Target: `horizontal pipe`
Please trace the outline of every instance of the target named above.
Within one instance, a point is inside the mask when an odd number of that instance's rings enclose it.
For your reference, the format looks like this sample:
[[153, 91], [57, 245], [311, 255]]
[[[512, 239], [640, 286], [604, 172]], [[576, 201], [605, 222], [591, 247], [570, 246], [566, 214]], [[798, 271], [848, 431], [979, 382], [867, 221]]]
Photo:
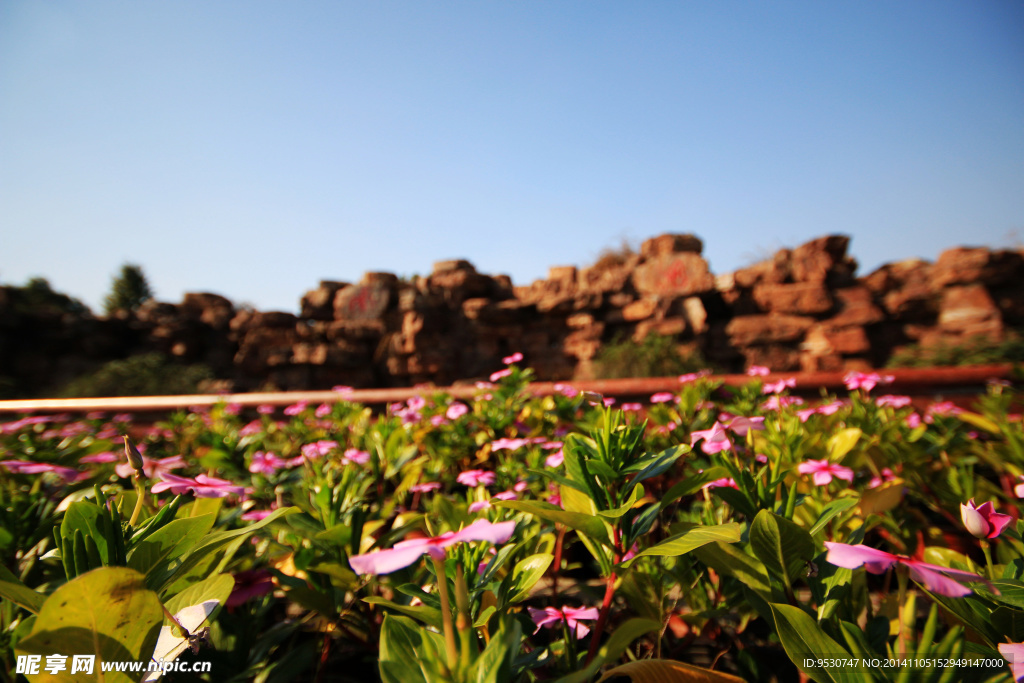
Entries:
[[[446, 387], [426, 386], [353, 390], [349, 392], [327, 391], [306, 391], [158, 396], [10, 400], [0, 401], [0, 413], [50, 413], [103, 411], [150, 412], [170, 412], [195, 406], [209, 406], [223, 402], [249, 407], [264, 405], [282, 407], [301, 402], [326, 403], [347, 400], [368, 405], [378, 405], [405, 401], [414, 396], [442, 392], [460, 399], [470, 399], [481, 390], [472, 385], [457, 385]], [[891, 376], [895, 379], [882, 390], [886, 393], [917, 395], [935, 395], [947, 393], [982, 393], [988, 380], [1009, 380], [1013, 367], [1007, 363], [1001, 365], [878, 370], [879, 374]], [[570, 384], [577, 390], [593, 392], [618, 399], [646, 403], [653, 393], [676, 391], [680, 385], [678, 377], [658, 377], [575, 381]], [[810, 372], [806, 373], [773, 373], [760, 379], [767, 382], [793, 377], [797, 383], [791, 394], [816, 395], [820, 390], [835, 391], [844, 389], [845, 372]], [[571, 383], [537, 382], [529, 386], [529, 392], [536, 396], [546, 396], [560, 392], [555, 387]], [[752, 381], [751, 377], [741, 374], [710, 376], [726, 385], [739, 386]]]

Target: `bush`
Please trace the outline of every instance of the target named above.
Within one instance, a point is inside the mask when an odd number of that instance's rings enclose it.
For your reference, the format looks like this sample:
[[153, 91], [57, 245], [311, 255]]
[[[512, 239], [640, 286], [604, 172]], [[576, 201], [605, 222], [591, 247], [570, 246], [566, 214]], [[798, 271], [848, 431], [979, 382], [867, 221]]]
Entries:
[[942, 344], [932, 347], [924, 347], [917, 345], [908, 346], [894, 354], [887, 363], [887, 367], [921, 367], [986, 365], [1006, 363], [1024, 363], [1024, 339], [1019, 332], [1010, 332], [1005, 340], [996, 341], [984, 336], [976, 336], [961, 344]]
[[135, 311], [146, 301], [152, 298], [152, 291], [140, 266], [129, 264], [124, 264], [121, 269], [120, 274], [113, 279], [111, 291], [104, 299], [104, 310], [107, 315], [111, 315], [119, 311]]
[[214, 378], [212, 371], [204, 365], [178, 365], [159, 353], [148, 353], [106, 363], [95, 372], [75, 379], [58, 393], [64, 397], [86, 397], [172, 395], [201, 393], [201, 385]]
[[673, 337], [651, 333], [638, 343], [630, 338], [619, 337], [602, 347], [594, 361], [595, 377], [601, 379], [637, 377], [661, 377], [694, 372], [710, 367], [698, 350], [688, 355], [681, 355], [676, 341]]

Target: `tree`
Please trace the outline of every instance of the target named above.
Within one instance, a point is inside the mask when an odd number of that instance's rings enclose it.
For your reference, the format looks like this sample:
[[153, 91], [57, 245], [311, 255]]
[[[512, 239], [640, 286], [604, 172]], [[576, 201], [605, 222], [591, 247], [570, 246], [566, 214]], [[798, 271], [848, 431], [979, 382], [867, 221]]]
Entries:
[[121, 269], [120, 274], [113, 279], [111, 291], [104, 299], [104, 310], [107, 315], [111, 315], [119, 311], [136, 311], [144, 302], [153, 297], [152, 291], [140, 266], [132, 264], [124, 264]]

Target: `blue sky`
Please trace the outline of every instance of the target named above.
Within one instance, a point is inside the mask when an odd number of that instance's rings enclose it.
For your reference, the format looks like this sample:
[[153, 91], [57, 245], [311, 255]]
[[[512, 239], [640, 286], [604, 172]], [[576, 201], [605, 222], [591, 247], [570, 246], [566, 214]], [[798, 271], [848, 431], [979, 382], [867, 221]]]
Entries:
[[862, 275], [886, 262], [918, 256], [932, 261], [943, 249], [963, 244], [1018, 248], [1024, 241], [1024, 3], [1008, 0], [900, 2], [534, 2], [312, 2], [103, 2], [8, 0], [0, 5], [0, 283], [16, 284], [38, 275], [97, 310], [122, 262], [139, 263], [160, 300], [178, 302], [185, 291], [213, 291], [264, 310], [297, 310], [300, 296], [322, 279], [355, 281], [367, 270], [426, 275], [435, 260], [466, 257], [483, 273], [508, 273], [516, 284], [527, 284], [555, 265], [593, 263], [601, 249], [671, 231], [699, 234], [713, 273], [725, 273], [825, 233], [847, 233]]

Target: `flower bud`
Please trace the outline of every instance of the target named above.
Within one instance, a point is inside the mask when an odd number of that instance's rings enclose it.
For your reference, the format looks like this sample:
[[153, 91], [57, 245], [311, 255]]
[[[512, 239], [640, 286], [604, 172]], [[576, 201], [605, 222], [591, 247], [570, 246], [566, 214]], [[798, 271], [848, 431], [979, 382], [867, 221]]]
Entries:
[[124, 438], [125, 454], [128, 461], [131, 466], [136, 472], [141, 474], [144, 466], [143, 457], [138, 449], [131, 442], [127, 434]]
[[978, 539], [997, 538], [1013, 519], [1007, 514], [996, 513], [991, 502], [986, 502], [980, 506], [976, 506], [972, 498], [967, 504], [961, 504], [961, 512], [962, 520], [967, 530]]

